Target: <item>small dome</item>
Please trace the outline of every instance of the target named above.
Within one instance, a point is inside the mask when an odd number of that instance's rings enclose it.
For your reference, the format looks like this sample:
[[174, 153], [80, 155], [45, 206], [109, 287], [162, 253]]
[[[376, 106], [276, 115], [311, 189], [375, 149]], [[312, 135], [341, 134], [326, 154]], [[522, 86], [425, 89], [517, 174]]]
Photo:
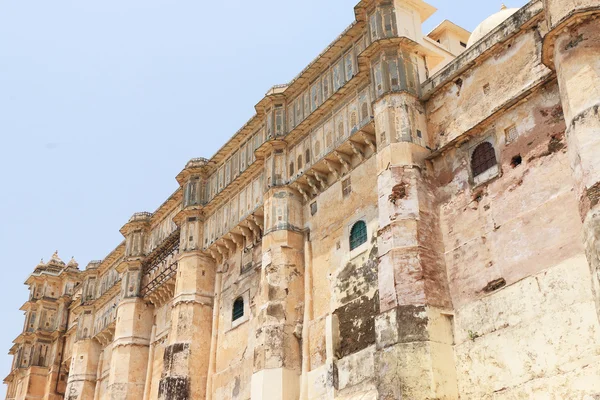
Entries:
[[35, 268], [33, 273], [38, 272], [42, 270], [46, 267], [46, 264], [44, 262], [43, 257]]
[[58, 255], [58, 251], [56, 251], [52, 256], [47, 265], [51, 265], [64, 266], [65, 264], [60, 258]]
[[501, 11], [498, 12], [489, 17], [476, 27], [471, 35], [467, 44], [467, 47], [470, 47], [474, 44], [480, 40], [493, 30], [500, 25], [516, 12], [520, 9], [516, 8], [506, 8], [503, 4]]
[[69, 262], [68, 262], [67, 266], [73, 268], [78, 268], [78, 264], [79, 265], [74, 258], [73, 256]]

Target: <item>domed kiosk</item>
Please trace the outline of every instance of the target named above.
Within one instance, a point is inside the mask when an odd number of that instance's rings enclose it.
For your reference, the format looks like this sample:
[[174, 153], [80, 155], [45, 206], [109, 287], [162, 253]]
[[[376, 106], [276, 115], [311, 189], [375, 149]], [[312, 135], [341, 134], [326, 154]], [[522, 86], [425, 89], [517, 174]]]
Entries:
[[466, 47], [470, 47], [474, 44], [480, 40], [493, 30], [500, 25], [516, 12], [520, 9], [516, 8], [508, 8], [503, 5], [501, 11], [498, 12], [492, 15], [479, 24], [474, 30], [469, 39]]

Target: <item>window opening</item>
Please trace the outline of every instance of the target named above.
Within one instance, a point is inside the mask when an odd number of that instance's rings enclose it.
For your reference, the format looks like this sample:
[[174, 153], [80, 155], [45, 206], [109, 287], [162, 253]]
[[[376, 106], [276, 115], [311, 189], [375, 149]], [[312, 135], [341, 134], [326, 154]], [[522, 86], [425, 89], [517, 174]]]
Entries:
[[352, 129], [356, 128], [358, 125], [357, 117], [357, 113], [354, 111], [353, 111], [350, 116], [350, 125]]
[[383, 82], [382, 67], [381, 63], [378, 63], [373, 66], [374, 72], [374, 78], [375, 88], [376, 94], [378, 97], [382, 95], [384, 91]]
[[307, 118], [310, 114], [310, 96], [308, 88], [304, 93], [303, 96], [304, 114], [304, 118]]
[[327, 72], [322, 81], [323, 93], [323, 101], [327, 100], [329, 98], [330, 92], [330, 81], [329, 72]]
[[285, 133], [284, 130], [283, 124], [285, 120], [285, 118], [283, 114], [283, 106], [279, 105], [275, 105], [275, 134], [277, 135], [281, 135]]
[[344, 80], [348, 81], [352, 78], [354, 74], [353, 67], [353, 57], [352, 52], [349, 52], [345, 57], [345, 69], [346, 79]]
[[394, 34], [393, 13], [392, 8], [388, 8], [383, 11], [383, 22], [385, 34], [386, 37], [392, 37]]
[[350, 250], [354, 250], [367, 241], [367, 232], [366, 223], [363, 221], [357, 221], [352, 227], [350, 233]]
[[365, 101], [361, 106], [361, 120], [364, 121], [369, 118], [368, 104]]
[[342, 189], [343, 197], [347, 197], [351, 192], [352, 191], [351, 186], [351, 179], [349, 178], [345, 179], [347, 180], [342, 181]]
[[497, 164], [495, 152], [493, 147], [491, 143], [487, 142], [483, 142], [476, 147], [472, 155], [471, 162], [473, 177], [475, 177], [483, 173]]
[[295, 102], [295, 124], [298, 125], [303, 119], [302, 111], [303, 109], [302, 105], [302, 101], [301, 97], [298, 97]]
[[396, 60], [390, 60], [389, 62], [388, 60], [388, 65], [390, 77], [390, 84], [391, 90], [396, 91], [400, 90], [400, 83], [398, 69], [398, 64]]
[[377, 18], [376, 13], [374, 13], [370, 15], [369, 20], [369, 24], [371, 36], [371, 41], [375, 41], [377, 40], [379, 36], [377, 28]]
[[343, 60], [340, 59], [334, 66], [333, 69], [333, 88], [335, 93], [338, 90], [343, 86], [344, 82], [343, 64]]
[[232, 321], [235, 321], [243, 317], [244, 313], [244, 302], [243, 298], [239, 297], [235, 301], [233, 305], [232, 314]]
[[515, 125], [513, 125], [505, 129], [505, 134], [506, 142], [509, 143], [517, 139], [518, 137], [518, 133], [517, 129]]

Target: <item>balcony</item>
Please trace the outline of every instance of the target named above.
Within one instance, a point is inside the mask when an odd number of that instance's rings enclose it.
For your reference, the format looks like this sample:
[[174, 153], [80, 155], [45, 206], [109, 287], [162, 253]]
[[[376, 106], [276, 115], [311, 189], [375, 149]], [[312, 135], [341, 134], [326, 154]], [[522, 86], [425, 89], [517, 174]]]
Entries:
[[303, 170], [288, 179], [288, 184], [299, 192], [304, 198], [306, 202], [315, 197], [355, 168], [365, 160], [377, 152], [374, 122], [372, 117], [363, 120], [358, 127], [353, 130], [348, 138], [344, 138], [335, 143], [332, 150], [324, 154], [312, 162], [308, 167], [305, 165]]

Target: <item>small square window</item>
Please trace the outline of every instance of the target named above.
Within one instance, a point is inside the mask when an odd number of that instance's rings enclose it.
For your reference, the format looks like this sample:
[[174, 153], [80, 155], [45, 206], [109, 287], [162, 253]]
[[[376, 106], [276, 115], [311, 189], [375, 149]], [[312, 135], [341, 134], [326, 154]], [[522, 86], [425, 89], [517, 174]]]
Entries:
[[483, 86], [483, 91], [485, 95], [489, 94], [490, 90], [490, 85], [491, 84], [487, 83]]
[[460, 45], [464, 48], [468, 47], [467, 46], [467, 44], [461, 41], [460, 40]]
[[342, 181], [342, 189], [343, 197], [347, 197], [352, 191], [351, 184], [351, 180], [349, 176], [348, 178]]
[[505, 133], [506, 143], [508, 143], [512, 142], [518, 138], [518, 132], [515, 124], [505, 129]]

